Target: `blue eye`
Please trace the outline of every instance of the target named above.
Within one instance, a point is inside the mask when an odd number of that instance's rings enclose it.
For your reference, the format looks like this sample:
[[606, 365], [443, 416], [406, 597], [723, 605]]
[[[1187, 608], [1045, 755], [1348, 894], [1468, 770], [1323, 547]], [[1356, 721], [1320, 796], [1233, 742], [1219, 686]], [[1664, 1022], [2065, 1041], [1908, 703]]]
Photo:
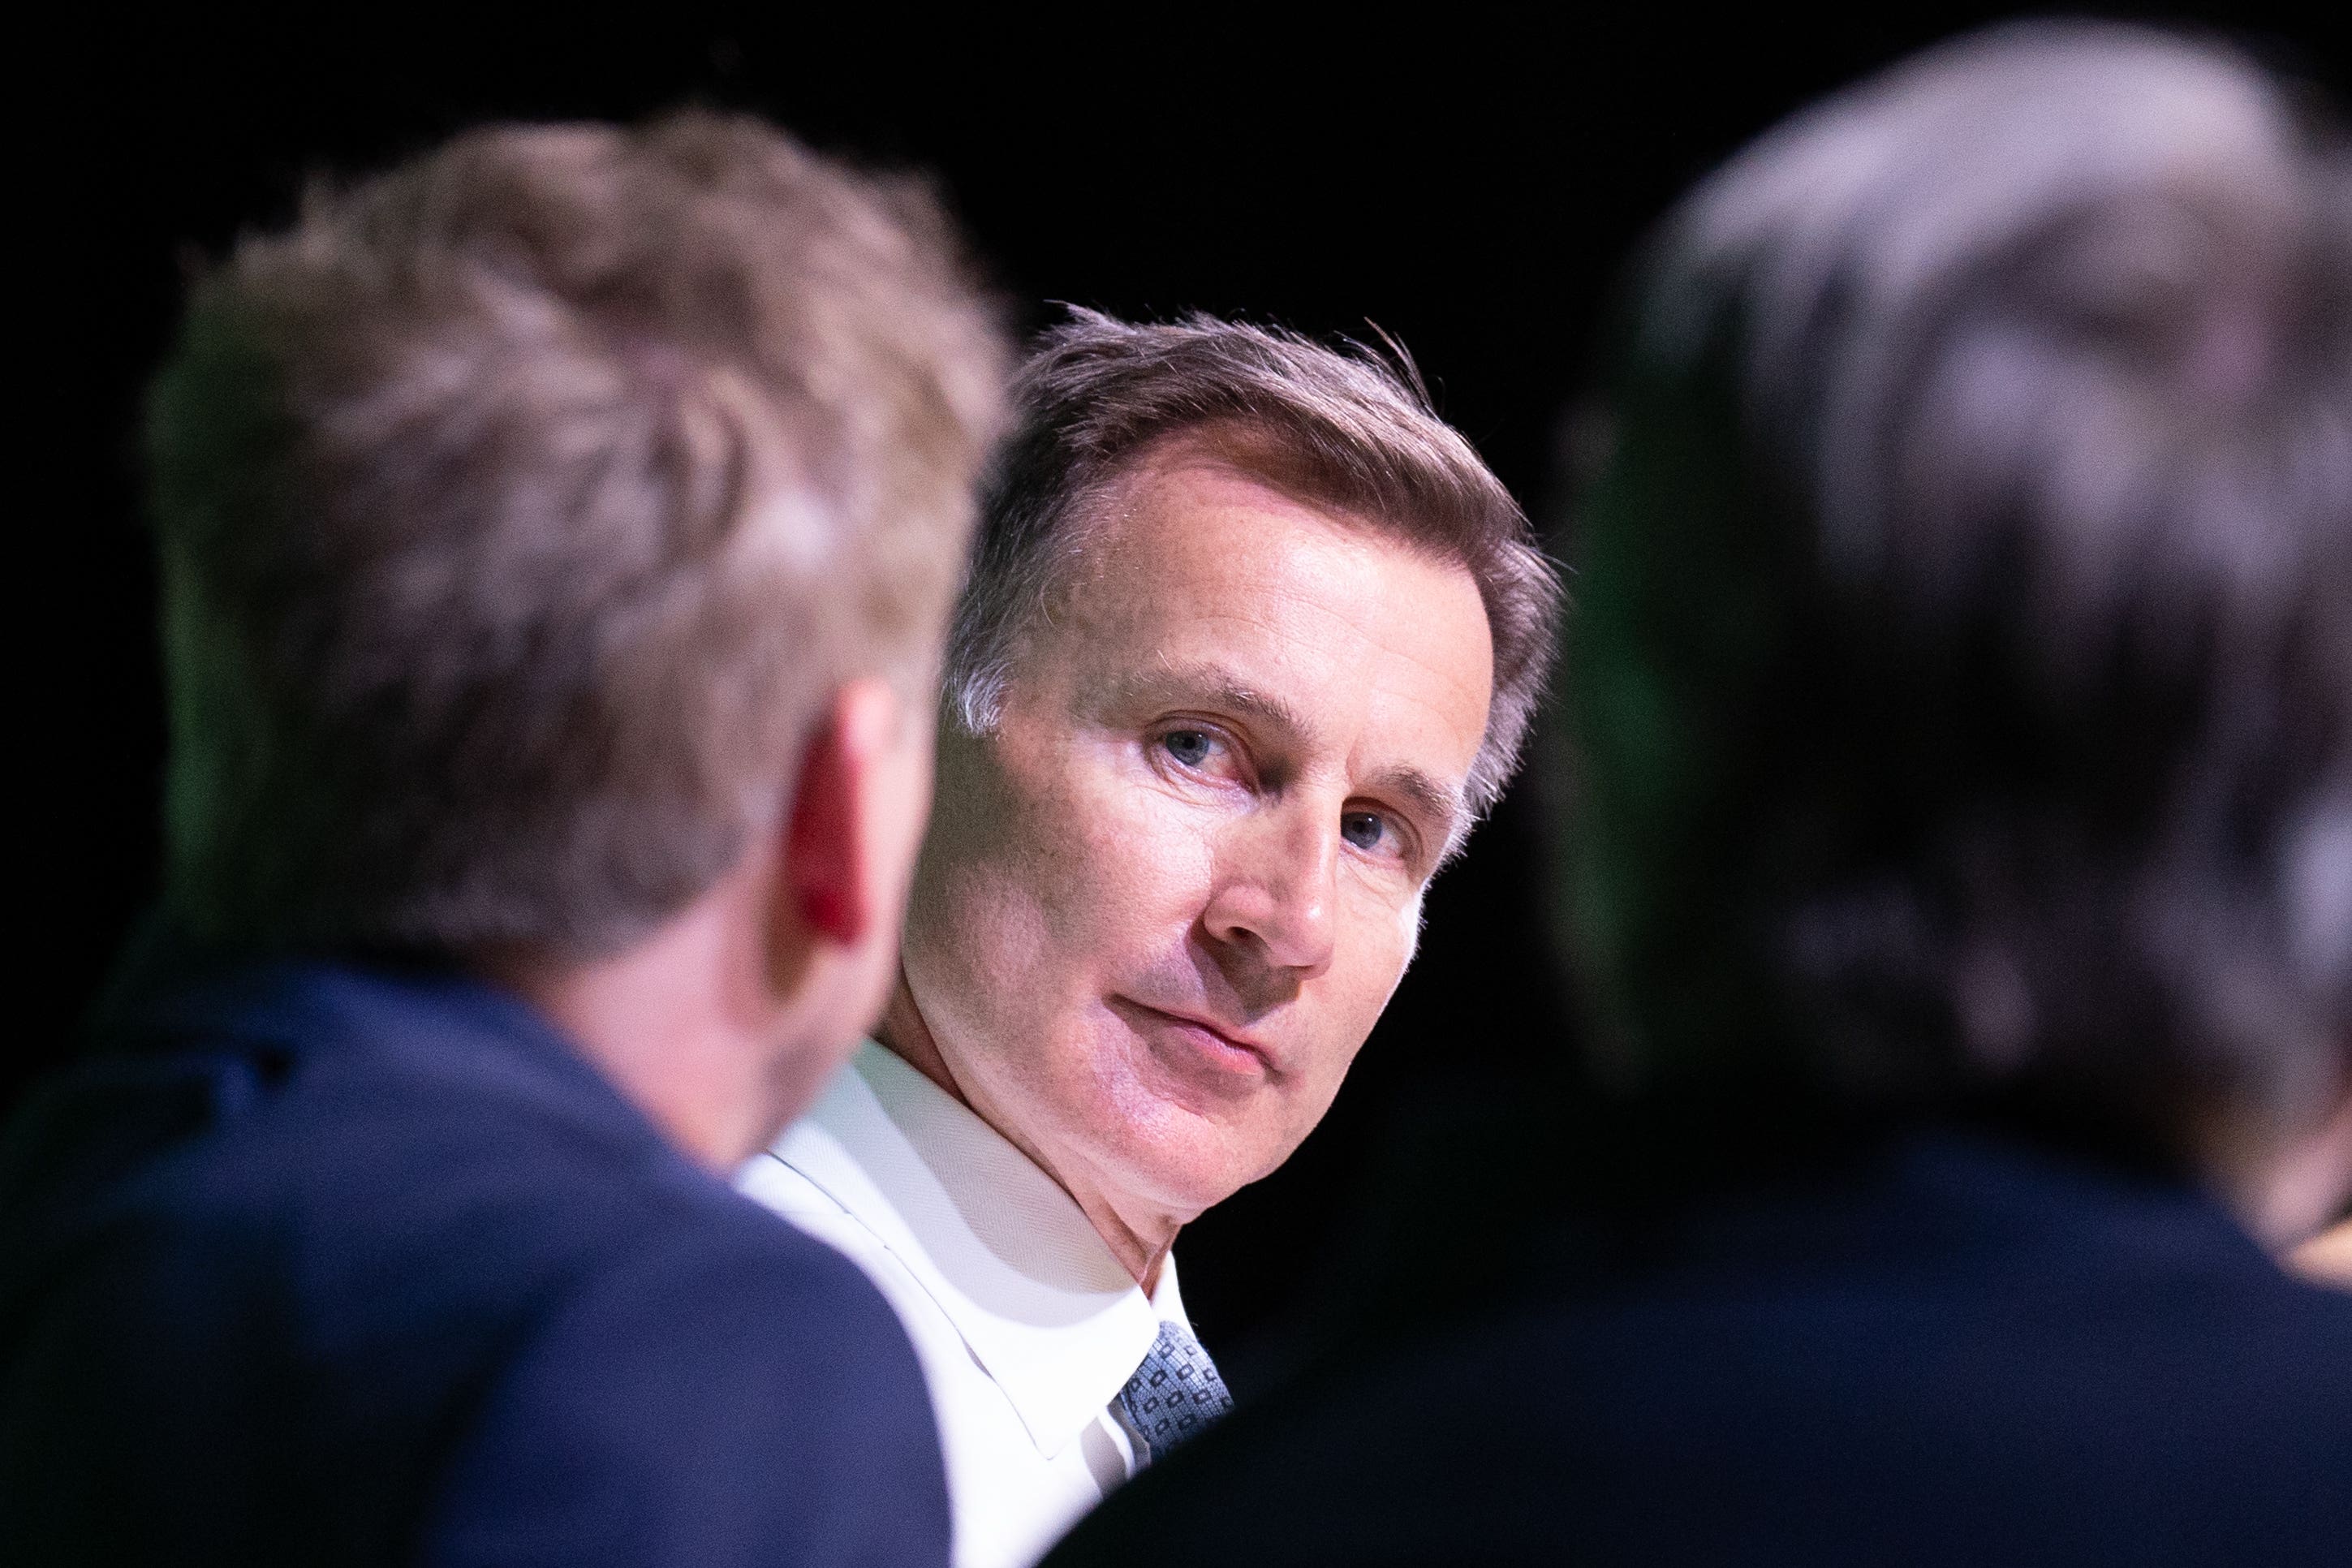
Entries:
[[1201, 731], [1181, 730], [1167, 733], [1161, 739], [1161, 744], [1172, 758], [1188, 767], [1199, 767], [1206, 762], [1211, 752], [1213, 742], [1209, 735]]
[[1343, 814], [1340, 826], [1343, 838], [1351, 845], [1360, 849], [1370, 850], [1379, 847], [1387, 830], [1387, 822], [1380, 814], [1370, 812], [1350, 812]]

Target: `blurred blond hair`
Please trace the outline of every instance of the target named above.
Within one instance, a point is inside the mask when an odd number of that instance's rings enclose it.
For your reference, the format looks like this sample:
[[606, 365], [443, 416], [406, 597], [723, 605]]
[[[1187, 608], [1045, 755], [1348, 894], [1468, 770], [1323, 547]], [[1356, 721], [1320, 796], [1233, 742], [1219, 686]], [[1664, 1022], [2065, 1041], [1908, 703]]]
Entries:
[[367, 944], [445, 950], [517, 942], [581, 955], [621, 946], [707, 887], [787, 801], [804, 733], [828, 692], [860, 671], [927, 689], [966, 553], [975, 476], [999, 426], [1008, 349], [940, 210], [918, 184], [859, 175], [749, 117], [687, 111], [632, 131], [594, 125], [487, 127], [348, 189], [315, 189], [287, 231], [249, 237], [194, 290], [178, 349], [155, 383], [148, 430], [171, 706], [167, 900], [198, 935], [245, 943]]

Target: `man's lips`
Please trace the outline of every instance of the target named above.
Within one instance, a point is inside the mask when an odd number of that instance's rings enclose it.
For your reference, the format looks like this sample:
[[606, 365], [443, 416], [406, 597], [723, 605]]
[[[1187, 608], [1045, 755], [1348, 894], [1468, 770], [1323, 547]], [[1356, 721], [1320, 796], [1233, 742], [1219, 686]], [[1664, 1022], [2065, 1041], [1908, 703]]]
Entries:
[[1126, 997], [1115, 997], [1114, 1003], [1141, 1018], [1187, 1037], [1204, 1057], [1229, 1070], [1271, 1072], [1274, 1066], [1270, 1051], [1260, 1042], [1195, 1014], [1151, 1005]]

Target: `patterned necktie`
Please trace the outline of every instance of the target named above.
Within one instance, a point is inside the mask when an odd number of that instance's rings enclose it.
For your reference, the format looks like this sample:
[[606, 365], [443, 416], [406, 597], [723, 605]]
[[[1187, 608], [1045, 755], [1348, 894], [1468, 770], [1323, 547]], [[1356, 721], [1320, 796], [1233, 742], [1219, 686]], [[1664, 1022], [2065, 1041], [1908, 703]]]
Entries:
[[1117, 1398], [1135, 1443], [1139, 1470], [1204, 1428], [1231, 1409], [1233, 1399], [1209, 1354], [1184, 1325], [1162, 1320], [1155, 1342]]

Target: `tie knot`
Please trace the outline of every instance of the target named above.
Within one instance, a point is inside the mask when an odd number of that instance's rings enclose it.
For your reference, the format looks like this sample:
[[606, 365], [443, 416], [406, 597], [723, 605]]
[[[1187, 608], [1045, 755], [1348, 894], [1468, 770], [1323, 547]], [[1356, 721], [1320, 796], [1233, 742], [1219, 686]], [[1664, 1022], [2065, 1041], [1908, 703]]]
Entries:
[[1117, 1400], [1136, 1443], [1139, 1468], [1160, 1458], [1175, 1446], [1198, 1433], [1231, 1408], [1233, 1399], [1208, 1352], [1186, 1327], [1163, 1320], [1152, 1345]]

